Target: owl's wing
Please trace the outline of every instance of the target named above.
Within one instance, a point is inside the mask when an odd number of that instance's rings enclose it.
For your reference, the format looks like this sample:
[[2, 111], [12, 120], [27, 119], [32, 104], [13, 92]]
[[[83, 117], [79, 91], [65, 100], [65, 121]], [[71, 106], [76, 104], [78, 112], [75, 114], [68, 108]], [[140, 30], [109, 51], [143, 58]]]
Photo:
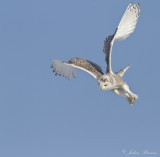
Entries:
[[127, 8], [117, 28], [114, 34], [110, 36], [108, 36], [104, 42], [104, 46], [103, 50], [106, 55], [105, 60], [107, 64], [107, 72], [111, 72], [112, 74], [111, 63], [111, 56], [112, 48], [114, 41], [120, 40], [124, 40], [125, 39], [132, 33], [133, 33], [135, 28], [138, 21], [140, 9], [140, 5], [138, 4], [131, 5], [133, 4], [131, 3], [130, 3]]
[[73, 58], [71, 59], [67, 62], [65, 62], [57, 60], [52, 59], [53, 63], [51, 66], [52, 69], [53, 67], [53, 73], [54, 71], [56, 76], [57, 75], [63, 76], [71, 80], [72, 74], [75, 79], [76, 77], [76, 69], [79, 69], [87, 72], [91, 75], [96, 79], [98, 79], [103, 73], [103, 72], [100, 66], [95, 63], [92, 62], [84, 59], [82, 58]]

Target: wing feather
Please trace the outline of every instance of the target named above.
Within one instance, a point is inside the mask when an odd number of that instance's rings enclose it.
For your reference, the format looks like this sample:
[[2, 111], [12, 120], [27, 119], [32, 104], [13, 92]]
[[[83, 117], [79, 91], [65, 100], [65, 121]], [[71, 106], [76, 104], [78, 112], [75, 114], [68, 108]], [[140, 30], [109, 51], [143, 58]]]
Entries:
[[112, 73], [111, 64], [111, 56], [112, 48], [114, 41], [114, 36], [115, 34], [112, 35], [107, 37], [105, 41], [104, 40], [104, 45], [103, 52], [104, 52], [106, 56], [105, 55], [105, 60], [107, 65], [107, 69], [106, 72]]
[[130, 3], [127, 8], [118, 26], [118, 28], [115, 35], [115, 41], [118, 40], [123, 40], [127, 38], [131, 33], [133, 33], [136, 27], [136, 25], [138, 21], [140, 9], [140, 5], [138, 4], [131, 5], [133, 4], [131, 3]]
[[56, 76], [57, 75], [63, 76], [71, 80], [72, 74], [75, 79], [76, 75], [76, 70], [79, 69], [87, 72], [91, 75], [96, 79], [98, 79], [103, 73], [103, 72], [100, 66], [95, 63], [92, 62], [84, 59], [82, 58], [73, 58], [71, 59], [67, 62], [60, 61], [58, 60], [53, 60], [52, 58], [53, 64], [52, 63], [51, 68], [53, 68], [53, 73], [54, 71]]
[[104, 42], [104, 46], [103, 50], [106, 56], [105, 55], [105, 60], [107, 64], [107, 71], [105, 72], [113, 73], [111, 67], [111, 55], [112, 49], [114, 42], [115, 41], [119, 40], [123, 40], [127, 38], [130, 34], [134, 32], [136, 25], [138, 21], [140, 9], [140, 5], [138, 4], [131, 5], [133, 4], [131, 3], [130, 3], [127, 8], [118, 26], [118, 27], [113, 35], [107, 37], [105, 41]]

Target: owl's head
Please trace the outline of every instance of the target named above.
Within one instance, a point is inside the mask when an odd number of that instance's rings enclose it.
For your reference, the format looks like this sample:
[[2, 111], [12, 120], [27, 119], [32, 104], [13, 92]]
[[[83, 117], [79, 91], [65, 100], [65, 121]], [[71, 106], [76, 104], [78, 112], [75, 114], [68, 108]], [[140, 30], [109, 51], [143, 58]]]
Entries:
[[105, 90], [110, 90], [114, 89], [114, 86], [115, 82], [114, 77], [110, 74], [105, 74], [101, 76], [98, 80], [98, 85], [100, 89]]

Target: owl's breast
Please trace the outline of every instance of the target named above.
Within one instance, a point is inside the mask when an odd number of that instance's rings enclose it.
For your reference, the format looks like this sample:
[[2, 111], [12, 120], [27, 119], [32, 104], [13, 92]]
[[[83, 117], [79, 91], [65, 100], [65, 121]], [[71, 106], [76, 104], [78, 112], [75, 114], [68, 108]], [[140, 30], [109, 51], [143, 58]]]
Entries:
[[116, 89], [120, 86], [125, 84], [125, 83], [120, 76], [115, 74], [108, 73], [103, 75], [98, 79], [98, 85], [100, 89], [105, 90], [111, 90]]

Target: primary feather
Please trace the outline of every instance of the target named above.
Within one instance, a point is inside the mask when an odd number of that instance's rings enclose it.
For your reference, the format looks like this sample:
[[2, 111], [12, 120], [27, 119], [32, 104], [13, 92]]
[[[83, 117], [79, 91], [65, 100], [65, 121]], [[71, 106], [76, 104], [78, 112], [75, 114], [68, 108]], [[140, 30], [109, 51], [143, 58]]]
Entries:
[[136, 25], [138, 21], [140, 9], [140, 5], [138, 4], [131, 5], [133, 4], [131, 3], [130, 3], [127, 8], [119, 24], [114, 38], [116, 40], [114, 41], [119, 40], [123, 40], [127, 38], [131, 33], [133, 33], [136, 27]]
[[113, 73], [111, 67], [111, 54], [114, 41], [121, 40], [123, 40], [127, 38], [135, 29], [136, 25], [138, 21], [139, 14], [138, 14], [140, 11], [140, 6], [141, 5], [137, 4], [132, 5], [132, 3], [130, 3], [127, 8], [117, 28], [114, 34], [107, 37], [105, 41], [104, 42], [104, 46], [103, 50], [106, 55], [105, 59], [107, 66], [107, 72], [112, 73]]

